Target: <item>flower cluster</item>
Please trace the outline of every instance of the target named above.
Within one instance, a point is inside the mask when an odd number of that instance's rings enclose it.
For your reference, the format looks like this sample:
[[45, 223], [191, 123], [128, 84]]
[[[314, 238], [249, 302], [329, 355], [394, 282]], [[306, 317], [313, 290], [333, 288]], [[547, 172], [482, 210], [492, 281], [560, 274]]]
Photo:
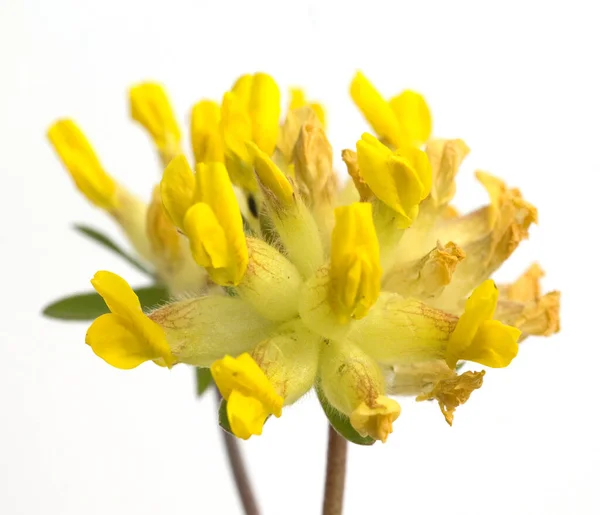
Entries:
[[127, 370], [147, 361], [168, 367], [181, 363], [209, 369], [224, 399], [228, 428], [241, 439], [260, 434], [267, 419], [315, 388], [328, 414], [347, 421], [361, 439], [386, 441], [401, 410], [394, 394], [436, 400], [450, 425], [456, 408], [481, 386], [484, 372], [458, 371], [466, 361], [494, 368], [507, 367], [518, 353], [519, 343], [529, 335], [549, 335], [558, 330], [559, 293], [540, 294], [541, 269], [535, 264], [515, 283], [497, 286], [489, 277], [511, 255], [537, 218], [536, 209], [502, 181], [482, 171], [475, 174], [489, 194], [490, 204], [462, 217], [451, 204], [455, 190], [455, 176], [469, 149], [462, 140], [431, 139], [431, 113], [422, 95], [408, 90], [386, 101], [361, 72], [352, 79], [350, 94], [377, 136], [364, 133], [354, 148], [341, 152], [350, 178], [342, 185], [332, 166], [332, 150], [325, 132], [325, 110], [317, 103], [307, 101], [302, 90], [294, 90], [282, 124], [279, 87], [270, 76], [260, 73], [240, 77], [219, 103], [202, 99], [191, 111], [192, 167], [181, 149], [181, 132], [162, 87], [145, 83], [130, 90], [131, 114], [151, 135], [165, 170], [147, 205], [133, 196], [105, 171], [87, 140], [72, 120], [60, 120], [49, 129], [48, 137], [79, 189], [93, 204], [109, 213], [122, 227], [140, 257], [155, 268], [156, 275], [173, 296], [169, 302], [145, 313], [127, 281], [108, 271], [98, 271], [91, 282], [110, 310], [92, 323], [85, 341], [106, 363]]

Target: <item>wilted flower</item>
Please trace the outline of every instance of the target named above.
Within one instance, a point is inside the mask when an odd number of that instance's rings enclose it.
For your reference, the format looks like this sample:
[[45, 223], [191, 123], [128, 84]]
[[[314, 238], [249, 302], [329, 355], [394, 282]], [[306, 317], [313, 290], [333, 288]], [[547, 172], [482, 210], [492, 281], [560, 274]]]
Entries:
[[111, 310], [94, 321], [85, 337], [94, 352], [114, 367], [130, 369], [147, 360], [168, 368], [179, 362], [209, 369], [224, 399], [228, 429], [243, 439], [262, 432], [263, 424], [314, 387], [331, 421], [347, 438], [364, 444], [387, 439], [401, 407], [390, 395], [411, 395], [420, 400], [437, 399], [448, 423], [452, 423], [454, 410], [482, 385], [484, 372], [457, 372], [464, 360], [495, 368], [507, 367], [518, 352], [518, 342], [529, 335], [548, 335], [558, 330], [559, 293], [540, 294], [539, 280], [543, 272], [535, 265], [513, 284], [496, 286], [489, 276], [510, 256], [538, 216], [535, 208], [497, 178], [479, 171], [476, 176], [491, 196], [489, 205], [461, 217], [450, 204], [455, 190], [454, 178], [469, 149], [463, 141], [432, 139], [430, 110], [420, 94], [407, 90], [387, 102], [360, 72], [352, 80], [350, 94], [379, 138], [364, 133], [353, 149], [341, 153], [352, 181], [341, 187], [332, 167], [332, 151], [324, 130], [324, 110], [319, 104], [307, 102], [301, 90], [293, 90], [286, 118], [280, 126], [280, 95], [276, 82], [267, 74], [243, 75], [218, 103], [205, 99], [192, 109], [191, 129], [195, 166], [190, 166], [180, 147], [180, 132], [162, 89], [149, 84], [132, 89], [132, 116], [150, 132], [166, 168], [148, 206], [136, 200], [105, 172], [84, 136], [71, 120], [56, 122], [48, 136], [81, 191], [96, 205], [111, 214], [123, 228], [140, 255], [154, 265], [159, 278], [169, 287], [173, 300], [146, 313], [125, 280], [107, 271], [98, 272], [91, 282]]

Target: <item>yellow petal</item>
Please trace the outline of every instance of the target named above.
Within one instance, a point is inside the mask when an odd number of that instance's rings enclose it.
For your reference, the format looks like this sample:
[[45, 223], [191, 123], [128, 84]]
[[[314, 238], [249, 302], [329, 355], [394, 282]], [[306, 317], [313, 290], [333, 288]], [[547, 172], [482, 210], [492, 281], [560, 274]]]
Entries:
[[247, 148], [256, 172], [260, 181], [267, 191], [274, 196], [282, 205], [290, 206], [293, 202], [293, 188], [289, 181], [280, 169], [273, 162], [265, 152], [261, 151], [257, 145], [251, 142], [247, 142]]
[[366, 315], [369, 309], [376, 301], [380, 291], [381, 269], [379, 258], [379, 245], [373, 224], [371, 204], [366, 203], [355, 203], [349, 206], [340, 207], [335, 210], [336, 223], [332, 233], [330, 279], [330, 299], [331, 307], [341, 320], [347, 320], [351, 317], [360, 318]]
[[52, 145], [70, 174], [77, 187], [91, 203], [105, 210], [112, 211], [117, 207], [117, 186], [114, 180], [105, 172], [89, 142], [79, 128], [72, 120], [66, 119], [55, 122], [49, 129], [47, 135]]
[[149, 82], [140, 84], [131, 88], [129, 93], [130, 101], [131, 117], [138, 122], [147, 130], [167, 162], [179, 152], [181, 136], [179, 127], [165, 91], [161, 85]]
[[176, 226], [183, 229], [183, 222], [186, 212], [193, 205], [196, 183], [194, 173], [190, 167], [185, 156], [179, 155], [171, 161], [164, 171], [160, 186], [162, 201], [168, 215]]
[[404, 228], [409, 226], [418, 213], [418, 205], [427, 195], [431, 187], [431, 169], [426, 155], [418, 149], [411, 149], [403, 155], [398, 152], [394, 153], [370, 134], [363, 134], [362, 138], [357, 144], [357, 153], [358, 165], [361, 176], [375, 195], [399, 215], [399, 226]]
[[254, 76], [250, 74], [244, 74], [238, 78], [232, 87], [231, 91], [242, 101], [244, 108], [247, 108], [248, 104], [249, 104], [254, 80]]
[[390, 433], [393, 432], [392, 423], [399, 417], [401, 409], [399, 404], [394, 400], [384, 396], [378, 396], [370, 405], [365, 402], [361, 403], [350, 415], [350, 422], [354, 429], [362, 436], [369, 436], [385, 443]]
[[272, 77], [264, 73], [258, 73], [254, 75], [248, 107], [252, 128], [252, 138], [259, 148], [268, 155], [272, 154], [276, 145], [279, 131], [280, 103], [280, 94], [278, 86]]
[[482, 283], [472, 294], [466, 302], [465, 310], [449, 340], [447, 350], [446, 360], [450, 368], [454, 369], [458, 360], [463, 360], [475, 361], [490, 367], [506, 367], [518, 353], [518, 346], [517, 342], [520, 334], [519, 330], [496, 321], [492, 321], [498, 300], [498, 291], [492, 279]]
[[95, 353], [110, 364], [118, 368], [128, 369], [133, 368], [145, 361], [162, 359], [168, 367], [175, 362], [166, 338], [165, 333], [161, 326], [146, 316], [142, 311], [138, 297], [124, 280], [115, 274], [104, 271], [96, 272], [91, 284], [104, 299], [111, 312], [100, 317], [93, 322], [86, 335], [86, 343], [91, 346]]
[[238, 284], [245, 273], [248, 261], [248, 253], [242, 218], [234, 191], [225, 166], [221, 163], [208, 163], [197, 166], [196, 181], [196, 198], [210, 207], [225, 235], [227, 242], [228, 262], [227, 277], [226, 284]]
[[224, 231], [213, 211], [206, 203], [196, 203], [186, 213], [183, 224], [183, 229], [190, 241], [190, 247], [195, 261], [201, 266], [208, 268], [228, 268], [230, 265], [230, 254], [227, 239]]
[[223, 98], [221, 110], [221, 126], [223, 133], [224, 141], [227, 151], [233, 153], [243, 161], [248, 161], [248, 156], [244, 142], [252, 140], [252, 124], [245, 101], [233, 92], [226, 92]]
[[469, 361], [473, 361], [492, 368], [502, 368], [508, 366], [517, 354], [519, 349], [518, 342], [521, 331], [514, 327], [508, 326], [496, 320], [486, 320], [479, 328], [470, 346], [466, 348], [460, 359]]
[[[134, 326], [131, 320], [116, 314], [105, 314], [95, 320], [86, 333], [86, 342], [98, 356], [114, 367], [122, 369], [132, 369], [147, 361], [158, 359], [163, 357], [160, 350], [155, 349], [151, 342], [154, 341], [141, 336], [142, 328]], [[154, 331], [153, 335], [159, 345], [159, 349], [163, 346], [159, 331]]]
[[260, 401], [250, 396], [247, 396], [236, 390], [234, 390], [229, 397], [227, 404], [227, 414], [231, 429], [236, 436], [245, 440], [249, 439], [253, 435], [261, 435], [264, 423], [270, 413]]
[[431, 134], [432, 127], [432, 123], [430, 111], [426, 102], [422, 95], [411, 90], [407, 90], [392, 98], [389, 103], [402, 129], [402, 133], [406, 136], [407, 141], [401, 143], [419, 146], [427, 142]]
[[402, 134], [402, 130], [394, 111], [390, 105], [381, 95], [367, 78], [359, 71], [355, 75], [351, 83], [350, 92], [352, 99], [377, 134], [396, 147], [400, 146], [403, 142]]
[[224, 158], [224, 151], [220, 125], [221, 115], [221, 111], [220, 107], [215, 101], [203, 100], [194, 105], [191, 116], [190, 129], [194, 154], [197, 163], [214, 161], [223, 162]]
[[264, 421], [269, 414], [273, 414], [277, 417], [281, 416], [283, 398], [278, 395], [264, 373], [249, 354], [245, 353], [235, 358], [226, 355], [223, 359], [215, 361], [211, 367], [211, 372], [215, 382], [224, 399], [228, 402], [227, 410], [232, 432], [241, 438], [247, 439], [253, 434], [261, 434]]
[[128, 318], [142, 312], [141, 306], [138, 297], [125, 280], [116, 274], [108, 271], [97, 271], [90, 283], [104, 300], [107, 306], [111, 312], [122, 316]]

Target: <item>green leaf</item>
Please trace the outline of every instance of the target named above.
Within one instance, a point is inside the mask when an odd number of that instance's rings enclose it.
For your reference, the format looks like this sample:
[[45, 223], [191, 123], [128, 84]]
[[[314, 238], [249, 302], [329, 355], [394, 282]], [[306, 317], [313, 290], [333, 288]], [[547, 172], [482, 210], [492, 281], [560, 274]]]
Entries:
[[90, 227], [78, 224], [74, 225], [74, 229], [81, 234], [91, 239], [97, 243], [112, 251], [123, 258], [129, 263], [143, 273], [147, 274], [148, 276], [152, 277], [155, 275], [136, 259], [123, 250], [108, 237], [96, 230]]
[[209, 368], [195, 368], [196, 376], [196, 393], [199, 397], [203, 395], [213, 382], [211, 373]]
[[[109, 311], [102, 297], [95, 292], [89, 292], [91, 293], [77, 294], [60, 299], [49, 305], [43, 310], [43, 314], [48, 317], [65, 320], [86, 321], [93, 320]], [[168, 299], [169, 295], [166, 289], [160, 286], [151, 286], [133, 290], [138, 296], [143, 309], [154, 307]]]
[[458, 363], [455, 369], [456, 373], [458, 374], [462, 368], [466, 365], [466, 362], [463, 361], [463, 362]]
[[224, 399], [222, 399], [220, 405], [218, 414], [219, 424], [220, 427], [227, 432], [233, 435], [229, 422], [227, 414], [227, 401]]
[[355, 444], [362, 445], [374, 445], [375, 440], [369, 436], [365, 437], [361, 436], [352, 426], [348, 417], [340, 412], [329, 403], [319, 385], [316, 383], [315, 388], [318, 398], [325, 413], [332, 427], [343, 437], [347, 440]]

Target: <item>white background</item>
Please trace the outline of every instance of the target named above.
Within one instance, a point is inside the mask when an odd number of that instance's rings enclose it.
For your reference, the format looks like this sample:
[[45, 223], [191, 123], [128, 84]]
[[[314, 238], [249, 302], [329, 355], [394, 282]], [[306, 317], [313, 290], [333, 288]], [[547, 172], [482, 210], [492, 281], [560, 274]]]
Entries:
[[[182, 124], [192, 103], [203, 97], [219, 98], [239, 73], [263, 70], [272, 73], [283, 87], [298, 83], [328, 107], [330, 137], [337, 152], [353, 145], [367, 127], [348, 97], [348, 84], [356, 68], [361, 68], [387, 96], [409, 87], [424, 92], [433, 110], [436, 136], [463, 137], [473, 150], [459, 176], [458, 206], [465, 210], [486, 201], [471, 172], [478, 167], [502, 176], [540, 209], [540, 224], [496, 277], [511, 280], [537, 258], [546, 270], [545, 288], [563, 290], [562, 333], [550, 339], [529, 339], [509, 369], [489, 372], [484, 385], [457, 414], [454, 428], [447, 427], [435, 404], [403, 400], [403, 412], [387, 445], [351, 449], [346, 504], [348, 514], [600, 514], [598, 491], [600, 456], [598, 413], [598, 222], [600, 83], [598, 76], [600, 41], [594, 2], [439, 2], [411, 1], [343, 3], [343, 7], [311, 0], [293, 2], [165, 1], [0, 0], [0, 286], [0, 514], [201, 514], [240, 513], [224, 461], [212, 397], [195, 400], [191, 370], [181, 365], [170, 372], [148, 364], [130, 372], [117, 371], [95, 357], [83, 341], [86, 325], [45, 321], [39, 314], [42, 305], [66, 293], [87, 289], [94, 271], [107, 268], [140, 285], [143, 278], [121, 261], [76, 235], [70, 228], [73, 221], [86, 222], [116, 235], [116, 228], [77, 193], [45, 140], [45, 128], [59, 116], [74, 116], [96, 146], [107, 169], [138, 194], [147, 196], [160, 174], [148, 137], [128, 120], [125, 88], [138, 81], [152, 78], [166, 84]], [[243, 445], [265, 514], [313, 514], [320, 510], [327, 424], [312, 394], [266, 425], [264, 435]]]

